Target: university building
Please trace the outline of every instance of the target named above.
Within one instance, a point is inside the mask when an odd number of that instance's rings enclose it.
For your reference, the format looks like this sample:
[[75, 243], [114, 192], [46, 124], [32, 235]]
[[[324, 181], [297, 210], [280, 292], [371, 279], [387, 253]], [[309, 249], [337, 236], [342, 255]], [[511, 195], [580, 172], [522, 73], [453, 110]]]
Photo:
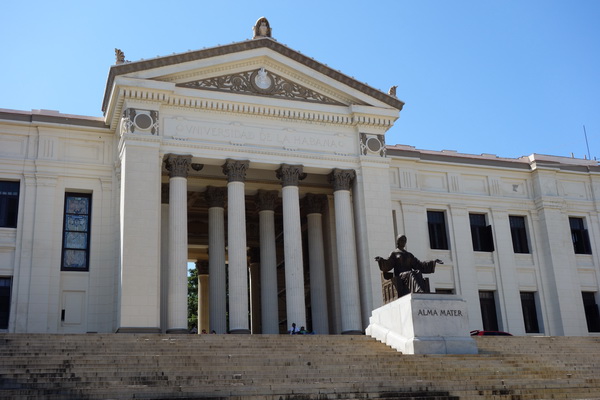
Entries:
[[293, 322], [319, 334], [361, 334], [367, 326], [372, 310], [395, 298], [391, 285], [383, 277], [373, 257], [389, 255], [399, 234], [408, 235], [408, 250], [423, 260], [443, 259], [429, 279], [432, 292], [458, 294], [467, 302], [471, 329], [503, 330], [518, 335], [592, 335], [600, 333], [599, 301], [600, 251], [600, 167], [596, 161], [535, 154], [517, 159], [413, 149], [410, 145], [386, 145], [385, 134], [400, 116], [404, 103], [391, 93], [379, 91], [273, 40], [269, 22], [260, 18], [252, 39], [228, 45], [129, 63], [118, 50], [116, 63], [109, 70], [101, 118], [67, 115], [52, 111], [0, 110], [0, 331], [19, 333], [156, 332], [187, 332], [187, 262], [196, 261], [199, 269], [199, 328], [222, 333], [274, 334], [286, 332]]

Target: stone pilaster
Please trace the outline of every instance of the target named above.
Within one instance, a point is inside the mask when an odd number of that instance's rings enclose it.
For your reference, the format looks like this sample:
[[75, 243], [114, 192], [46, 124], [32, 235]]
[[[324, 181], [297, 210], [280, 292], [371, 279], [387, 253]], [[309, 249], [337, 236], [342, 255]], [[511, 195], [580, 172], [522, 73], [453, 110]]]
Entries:
[[334, 169], [329, 178], [334, 191], [334, 200], [338, 261], [342, 330], [342, 334], [362, 334], [362, 325], [356, 244], [350, 189], [355, 176], [355, 170], [346, 170]]
[[224, 210], [226, 196], [226, 187], [212, 187], [208, 186], [205, 195], [205, 199], [208, 205], [209, 245], [209, 268], [210, 272], [209, 277], [209, 319], [210, 331], [214, 331], [217, 333], [226, 333], [227, 329], [226, 303], [227, 299], [226, 294], [226, 268], [225, 245]]
[[302, 246], [299, 199], [299, 192], [298, 183], [305, 175], [302, 171], [302, 166], [295, 166], [284, 164], [277, 170], [277, 176], [282, 182], [283, 219], [284, 229], [284, 247], [285, 269], [286, 295], [286, 310], [287, 314], [288, 330], [291, 329], [291, 324], [295, 322], [298, 327], [302, 326], [306, 326], [306, 312], [304, 286], [304, 280]]
[[228, 179], [227, 189], [228, 193], [228, 237], [229, 283], [229, 319], [230, 333], [250, 333], [248, 318], [249, 307], [248, 294], [248, 272], [246, 246], [246, 222], [244, 188], [245, 176], [249, 161], [239, 161], [228, 159], [222, 168]]
[[278, 334], [279, 330], [277, 272], [276, 247], [274, 217], [274, 211], [278, 195], [278, 191], [271, 191], [259, 190], [256, 196], [259, 212], [260, 248], [260, 262], [261, 300], [262, 334]]
[[323, 237], [322, 215], [325, 199], [325, 195], [315, 195], [310, 193], [306, 195], [304, 205], [307, 216], [310, 275], [311, 304], [312, 316], [312, 327], [313, 331], [319, 334], [329, 334], [327, 294], [325, 263], [325, 257]]

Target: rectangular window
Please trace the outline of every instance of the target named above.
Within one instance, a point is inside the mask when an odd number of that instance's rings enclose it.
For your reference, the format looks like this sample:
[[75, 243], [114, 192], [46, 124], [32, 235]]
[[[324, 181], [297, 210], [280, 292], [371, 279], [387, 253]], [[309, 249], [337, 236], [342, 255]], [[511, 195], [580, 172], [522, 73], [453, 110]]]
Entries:
[[63, 236], [62, 264], [61, 269], [68, 271], [89, 271], [89, 265], [90, 232], [91, 226], [91, 194], [71, 193], [65, 193], [65, 206]]
[[498, 331], [498, 325], [494, 291], [480, 291], [479, 294], [480, 301], [480, 305], [482, 316], [483, 330], [488, 331]]
[[526, 333], [540, 333], [539, 328], [536, 308], [535, 297], [535, 293], [531, 292], [521, 292], [520, 294], [523, 314], [525, 329]]
[[490, 252], [494, 251], [494, 246], [491, 225], [486, 225], [486, 218], [485, 214], [469, 214], [473, 247], [473, 251]]
[[584, 307], [588, 329], [589, 332], [600, 332], [600, 315], [594, 292], [582, 292]]
[[12, 278], [0, 277], [0, 329], [8, 329], [9, 319], [10, 314], [11, 294], [11, 286]]
[[570, 225], [571, 233], [574, 249], [575, 254], [592, 254], [589, 237], [588, 231], [585, 227], [585, 223], [583, 218], [569, 217], [569, 221]]
[[509, 216], [509, 221], [511, 232], [513, 247], [515, 253], [529, 253], [528, 241], [527, 239], [525, 217], [521, 216]]
[[430, 249], [438, 249], [447, 250], [449, 249], [446, 231], [445, 214], [443, 211], [427, 211], [428, 227], [429, 231]]
[[17, 224], [18, 206], [19, 200], [20, 182], [16, 181], [0, 181], [0, 227], [11, 228], [16, 228]]

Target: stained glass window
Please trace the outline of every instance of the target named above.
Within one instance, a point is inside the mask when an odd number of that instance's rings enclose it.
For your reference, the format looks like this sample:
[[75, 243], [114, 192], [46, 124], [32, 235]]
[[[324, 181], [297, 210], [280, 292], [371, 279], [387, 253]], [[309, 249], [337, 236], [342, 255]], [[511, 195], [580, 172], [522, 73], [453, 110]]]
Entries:
[[91, 195], [78, 193], [66, 193], [65, 198], [65, 209], [63, 235], [62, 270], [79, 271], [89, 271], [90, 228], [91, 206]]

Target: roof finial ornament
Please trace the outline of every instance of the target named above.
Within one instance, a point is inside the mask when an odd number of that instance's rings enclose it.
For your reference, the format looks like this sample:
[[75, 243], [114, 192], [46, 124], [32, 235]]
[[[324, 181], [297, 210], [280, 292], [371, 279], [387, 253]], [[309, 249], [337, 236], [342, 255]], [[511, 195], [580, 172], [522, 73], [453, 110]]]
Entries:
[[271, 38], [271, 29], [270, 25], [268, 21], [265, 17], [262, 17], [257, 20], [255, 25], [253, 29], [254, 34], [253, 39], [264, 37], [268, 37]]
[[396, 85], [391, 87], [390, 88], [388, 92], [389, 95], [395, 97], [397, 97], [396, 92], [397, 87]]
[[125, 57], [124, 52], [119, 49], [115, 48], [115, 52], [116, 62], [117, 65], [125, 63]]

